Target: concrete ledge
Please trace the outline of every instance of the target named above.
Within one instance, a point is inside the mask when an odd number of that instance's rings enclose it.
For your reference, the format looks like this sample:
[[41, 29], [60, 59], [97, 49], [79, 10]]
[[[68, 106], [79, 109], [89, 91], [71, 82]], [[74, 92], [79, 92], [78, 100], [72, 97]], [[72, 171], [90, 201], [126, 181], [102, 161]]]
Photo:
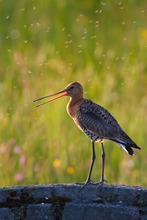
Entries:
[[20, 187], [2, 188], [0, 190], [0, 220], [25, 220], [23, 219], [32, 220], [62, 220], [105, 220], [109, 219], [110, 220], [147, 220], [147, 189], [140, 187], [133, 187], [113, 185], [104, 185], [102, 188], [92, 185], [86, 187], [81, 190], [81, 184], [57, 184], [55, 185], [25, 186]]

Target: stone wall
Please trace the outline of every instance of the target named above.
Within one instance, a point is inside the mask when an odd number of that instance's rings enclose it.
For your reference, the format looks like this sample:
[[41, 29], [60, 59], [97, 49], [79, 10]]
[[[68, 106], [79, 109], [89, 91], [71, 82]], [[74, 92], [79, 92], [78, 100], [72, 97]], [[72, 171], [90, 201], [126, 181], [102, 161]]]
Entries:
[[25, 220], [23, 219], [32, 220], [77, 220], [119, 220], [147, 220], [147, 189], [140, 187], [132, 187], [117, 185], [104, 185], [103, 188], [93, 185], [87, 186], [81, 190], [81, 184], [57, 184], [55, 185], [24, 186], [5, 188], [0, 188], [0, 220]]

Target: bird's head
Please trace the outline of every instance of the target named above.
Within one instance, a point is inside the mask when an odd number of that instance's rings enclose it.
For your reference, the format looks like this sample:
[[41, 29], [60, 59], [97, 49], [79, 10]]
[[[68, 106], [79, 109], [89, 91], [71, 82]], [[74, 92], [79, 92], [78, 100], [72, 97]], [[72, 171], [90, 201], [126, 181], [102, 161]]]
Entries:
[[49, 97], [56, 96], [56, 95], [58, 96], [54, 98], [47, 101], [36, 106], [36, 107], [40, 107], [38, 106], [45, 104], [61, 97], [66, 96], [70, 96], [72, 98], [77, 98], [75, 99], [79, 98], [79, 99], [83, 97], [83, 89], [80, 83], [78, 82], [73, 82], [75, 83], [70, 83], [66, 88], [56, 93], [42, 97], [35, 100], [33, 101], [35, 102]]

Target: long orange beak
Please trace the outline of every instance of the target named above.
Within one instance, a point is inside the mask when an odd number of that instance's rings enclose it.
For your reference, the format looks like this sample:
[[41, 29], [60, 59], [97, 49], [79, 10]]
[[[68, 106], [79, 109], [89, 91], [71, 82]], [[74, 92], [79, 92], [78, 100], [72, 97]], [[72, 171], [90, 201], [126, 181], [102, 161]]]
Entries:
[[[38, 107], [52, 101], [62, 97], [65, 96], [67, 96], [67, 94], [66, 90], [62, 90], [62, 91], [49, 95], [39, 98], [33, 101], [34, 102], [39, 101], [45, 98], [51, 97], [57, 95], [58, 95], [60, 96], [58, 96], [43, 103], [37, 105], [36, 107]], [[62, 94], [60, 95], [58, 94]]]

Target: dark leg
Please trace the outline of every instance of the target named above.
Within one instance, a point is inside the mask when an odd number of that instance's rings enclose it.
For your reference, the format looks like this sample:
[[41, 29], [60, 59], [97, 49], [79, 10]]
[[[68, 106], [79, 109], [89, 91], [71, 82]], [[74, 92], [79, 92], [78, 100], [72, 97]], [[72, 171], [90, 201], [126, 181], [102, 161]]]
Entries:
[[92, 183], [91, 178], [92, 171], [96, 156], [95, 151], [94, 141], [92, 141], [92, 156], [90, 168], [89, 170], [87, 179], [83, 187]]
[[102, 169], [101, 178], [101, 182], [104, 182], [104, 173], [105, 159], [105, 153], [104, 149], [103, 142], [101, 142], [102, 150]]
[[103, 185], [104, 182], [108, 182], [104, 179], [104, 174], [105, 160], [105, 154], [103, 142], [101, 140], [102, 152], [102, 164], [101, 177], [100, 182], [97, 184]]

